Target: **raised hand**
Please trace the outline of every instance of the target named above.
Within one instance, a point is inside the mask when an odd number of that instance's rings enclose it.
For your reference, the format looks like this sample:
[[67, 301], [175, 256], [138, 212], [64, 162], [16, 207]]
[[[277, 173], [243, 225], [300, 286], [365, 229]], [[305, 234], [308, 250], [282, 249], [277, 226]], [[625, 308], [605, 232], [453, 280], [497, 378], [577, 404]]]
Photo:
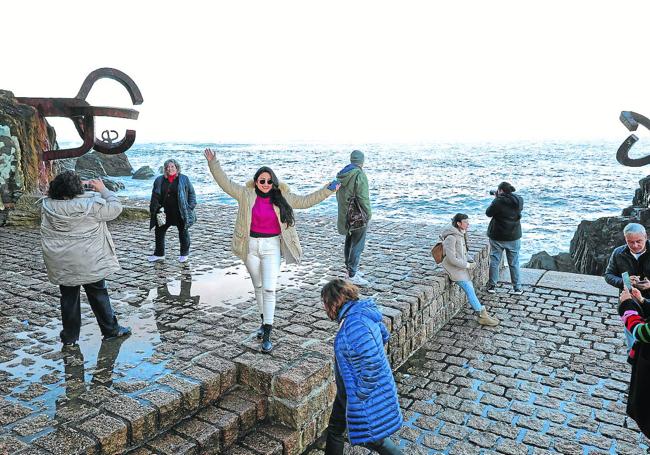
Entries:
[[204, 151], [204, 155], [207, 161], [212, 161], [214, 160], [216, 155], [214, 151], [212, 149], [208, 148], [207, 147]]

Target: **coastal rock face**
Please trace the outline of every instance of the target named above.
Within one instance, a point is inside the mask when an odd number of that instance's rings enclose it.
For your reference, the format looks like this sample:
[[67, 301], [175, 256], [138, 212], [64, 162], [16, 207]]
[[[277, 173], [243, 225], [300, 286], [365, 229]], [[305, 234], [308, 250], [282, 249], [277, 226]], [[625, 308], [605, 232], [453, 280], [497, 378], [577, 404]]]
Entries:
[[582, 221], [576, 231], [570, 245], [570, 253], [579, 272], [586, 274], [599, 275], [603, 274], [612, 251], [616, 247], [624, 244], [623, 229], [629, 222], [637, 222], [642, 224], [650, 231], [650, 223], [644, 217], [628, 216], [605, 217], [592, 221]]
[[[12, 92], [0, 89], [0, 211], [13, 208], [23, 194], [41, 194], [47, 187], [47, 183], [58, 170], [57, 162], [45, 162], [41, 160], [41, 154], [43, 150], [52, 149], [58, 149], [55, 132], [43, 117], [39, 115], [33, 107], [18, 103]], [[6, 216], [2, 215], [0, 219], [4, 220]]]
[[144, 166], [140, 168], [133, 174], [132, 178], [135, 179], [149, 179], [153, 177], [154, 177], [155, 173], [153, 169], [149, 166]]
[[101, 176], [131, 176], [134, 171], [127, 157], [124, 153], [116, 155], [107, 155], [92, 151], [76, 159], [75, 170], [81, 173], [84, 171], [92, 171]]
[[561, 253], [554, 256], [549, 255], [546, 251], [542, 251], [533, 255], [528, 263], [523, 266], [529, 268], [573, 273], [577, 273], [576, 267], [570, 254], [566, 253]]

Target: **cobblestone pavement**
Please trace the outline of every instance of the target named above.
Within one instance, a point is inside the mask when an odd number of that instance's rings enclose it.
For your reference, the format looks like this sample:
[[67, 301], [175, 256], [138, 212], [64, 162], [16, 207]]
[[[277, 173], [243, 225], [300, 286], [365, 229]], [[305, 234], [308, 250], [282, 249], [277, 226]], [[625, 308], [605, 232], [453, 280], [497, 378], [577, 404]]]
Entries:
[[[252, 335], [259, 322], [250, 287], [239, 261], [231, 255], [229, 246], [234, 210], [230, 207], [200, 210], [198, 224], [192, 231], [192, 261], [184, 266], [175, 261], [177, 234], [168, 234], [168, 260], [154, 265], [145, 261], [154, 241], [144, 223], [118, 222], [111, 224], [123, 270], [109, 278], [112, 299], [121, 323], [133, 326], [135, 334], [124, 341], [103, 343], [82, 292], [84, 320], [79, 352], [61, 353], [59, 339], [58, 288], [46, 282], [37, 229], [0, 229], [0, 326], [0, 453], [15, 453], [36, 445], [41, 453], [64, 453], [68, 439], [83, 440], [91, 447], [109, 447], [102, 434], [121, 435], [119, 447], [125, 447], [127, 422], [133, 440], [151, 424], [141, 412], [155, 406], [160, 427], [177, 419], [181, 400], [179, 393], [193, 386], [192, 378], [209, 378], [210, 369], [221, 369], [221, 390], [224, 385], [228, 360], [259, 352], [259, 344]], [[563, 280], [540, 279], [541, 273], [526, 286], [524, 296], [511, 296], [502, 284], [495, 295], [479, 295], [503, 322], [496, 328], [480, 328], [468, 308], [462, 311], [395, 374], [407, 425], [395, 437], [407, 454], [546, 454], [645, 454], [648, 443], [624, 414], [629, 368], [625, 360], [621, 325], [615, 313], [616, 299], [599, 290], [596, 278], [556, 275]], [[283, 271], [274, 338], [278, 344], [273, 356], [264, 356], [267, 370], [305, 356], [314, 361], [331, 357], [331, 339], [337, 327], [326, 319], [319, 302], [319, 284], [342, 273], [339, 257], [343, 239], [334, 232], [333, 221], [300, 212], [298, 223], [306, 262]], [[403, 308], [413, 303], [412, 289], [436, 274], [428, 250], [439, 227], [413, 226], [406, 239], [400, 224], [385, 222], [374, 225], [363, 261], [373, 286], [363, 290], [388, 308]], [[209, 426], [225, 416], [236, 424], [236, 412], [255, 415], [255, 397], [231, 404], [232, 398], [191, 423], [224, 441], [226, 429]], [[171, 447], [197, 447], [181, 428], [137, 453], [163, 453]], [[562, 290], [562, 282], [581, 282], [582, 291]], [[241, 446], [231, 453], [253, 454], [261, 452]], [[178, 383], [179, 372], [191, 382]], [[368, 453], [355, 447], [349, 454]]]
[[407, 423], [399, 435], [408, 453], [490, 454], [494, 453], [513, 454], [637, 454], [646, 453], [648, 442], [638, 431], [633, 421], [625, 418], [626, 391], [630, 373], [626, 358], [621, 324], [615, 312], [617, 298], [529, 286], [523, 296], [511, 296], [501, 287], [496, 295], [483, 293], [480, 297], [503, 322], [495, 329], [480, 329], [467, 310], [460, 314], [400, 370], [396, 376]]
[[[82, 295], [83, 326], [78, 350], [62, 352], [58, 335], [60, 323], [58, 287], [48, 283], [42, 258], [38, 228], [0, 228], [0, 326], [0, 432], [0, 453], [13, 453], [32, 444], [51, 451], [54, 440], [65, 445], [71, 437], [62, 430], [69, 427], [86, 436], [89, 444], [103, 445], [102, 435], [119, 433], [126, 418], [131, 438], [137, 425], [140, 430], [143, 410], [156, 409], [160, 430], [182, 416], [171, 413], [178, 404], [180, 393], [184, 400], [189, 386], [210, 377], [234, 367], [232, 359], [259, 364], [267, 371], [288, 367], [300, 371], [304, 361], [314, 369], [328, 368], [336, 325], [326, 318], [320, 302], [320, 285], [330, 278], [343, 276], [342, 258], [343, 238], [336, 233], [334, 221], [301, 211], [297, 212], [297, 222], [305, 255], [302, 265], [285, 267], [281, 276], [273, 338], [277, 346], [271, 356], [255, 355], [261, 348], [253, 335], [259, 323], [250, 281], [240, 261], [229, 252], [235, 214], [234, 207], [199, 208], [199, 221], [192, 229], [191, 262], [178, 264], [178, 235], [170, 230], [167, 237], [167, 261], [150, 264], [145, 258], [153, 250], [153, 233], [148, 230], [148, 222], [120, 221], [109, 223], [123, 269], [107, 279], [112, 302], [121, 324], [133, 327], [132, 337], [103, 343], [83, 290]], [[428, 256], [431, 241], [438, 229], [430, 226], [414, 226], [406, 240], [398, 224], [387, 222], [374, 226], [364, 256], [364, 269], [372, 284], [363, 294], [376, 296], [380, 304], [398, 309], [411, 306], [417, 284], [429, 282], [436, 266]], [[116, 396], [128, 398], [131, 414], [110, 407]], [[107, 424], [95, 431], [93, 424]]]

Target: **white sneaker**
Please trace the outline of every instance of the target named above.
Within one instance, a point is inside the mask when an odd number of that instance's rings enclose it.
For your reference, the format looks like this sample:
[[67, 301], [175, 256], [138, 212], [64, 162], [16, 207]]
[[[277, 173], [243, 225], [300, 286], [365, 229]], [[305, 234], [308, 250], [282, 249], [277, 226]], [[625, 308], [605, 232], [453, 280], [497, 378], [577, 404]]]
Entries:
[[188, 260], [188, 256], [179, 256], [178, 261], [181, 263], [183, 263], [187, 261]]
[[355, 274], [355, 276], [349, 279], [350, 282], [358, 286], [369, 286], [370, 282], [357, 274]]
[[152, 256], [148, 256], [147, 259], [150, 262], [163, 261], [165, 257], [166, 256], [160, 256], [150, 255]]

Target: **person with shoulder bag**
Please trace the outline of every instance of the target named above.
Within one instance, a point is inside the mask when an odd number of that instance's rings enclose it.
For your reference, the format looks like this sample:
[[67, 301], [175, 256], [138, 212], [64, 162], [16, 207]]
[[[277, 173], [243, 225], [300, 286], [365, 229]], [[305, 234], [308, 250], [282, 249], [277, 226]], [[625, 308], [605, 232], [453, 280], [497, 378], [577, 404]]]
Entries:
[[281, 182], [271, 168], [264, 166], [258, 169], [253, 178], [244, 185], [236, 184], [227, 177], [213, 151], [208, 147], [204, 152], [211, 174], [223, 191], [238, 201], [238, 211], [232, 243], [232, 250], [244, 263], [251, 277], [258, 309], [262, 322], [256, 336], [262, 340], [262, 352], [269, 353], [273, 350], [271, 335], [276, 303], [276, 291], [282, 256], [288, 264], [301, 262], [302, 250], [295, 226], [294, 209], [305, 209], [320, 203], [340, 188], [336, 181], [305, 196], [293, 194], [287, 185]]
[[476, 267], [476, 263], [468, 259], [467, 232], [469, 225], [468, 217], [466, 214], [458, 213], [452, 218], [452, 226], [441, 233], [440, 237], [443, 245], [444, 255], [442, 262], [443, 267], [450, 277], [450, 279], [460, 286], [466, 294], [471, 307], [478, 315], [478, 323], [487, 326], [494, 326], [498, 325], [500, 321], [496, 318], [488, 314], [485, 308], [480, 302], [476, 294], [469, 272]]
[[354, 149], [350, 156], [350, 163], [337, 174], [337, 178], [341, 183], [341, 187], [336, 196], [338, 205], [337, 229], [340, 235], [345, 235], [344, 256], [347, 278], [354, 284], [360, 286], [369, 286], [369, 281], [363, 277], [363, 273], [359, 270], [360, 258], [365, 246], [368, 224], [372, 216], [369, 194], [368, 180], [363, 168], [365, 158], [363, 152]]
[[155, 252], [147, 258], [151, 262], [164, 260], [165, 254], [165, 235], [168, 228], [175, 225], [179, 231], [180, 253], [178, 261], [182, 263], [186, 262], [189, 256], [190, 242], [189, 228], [193, 225], [196, 219], [194, 211], [196, 204], [196, 198], [193, 186], [188, 177], [181, 173], [181, 166], [175, 159], [165, 160], [163, 167], [164, 173], [155, 179], [150, 202], [150, 229], [155, 228]]

